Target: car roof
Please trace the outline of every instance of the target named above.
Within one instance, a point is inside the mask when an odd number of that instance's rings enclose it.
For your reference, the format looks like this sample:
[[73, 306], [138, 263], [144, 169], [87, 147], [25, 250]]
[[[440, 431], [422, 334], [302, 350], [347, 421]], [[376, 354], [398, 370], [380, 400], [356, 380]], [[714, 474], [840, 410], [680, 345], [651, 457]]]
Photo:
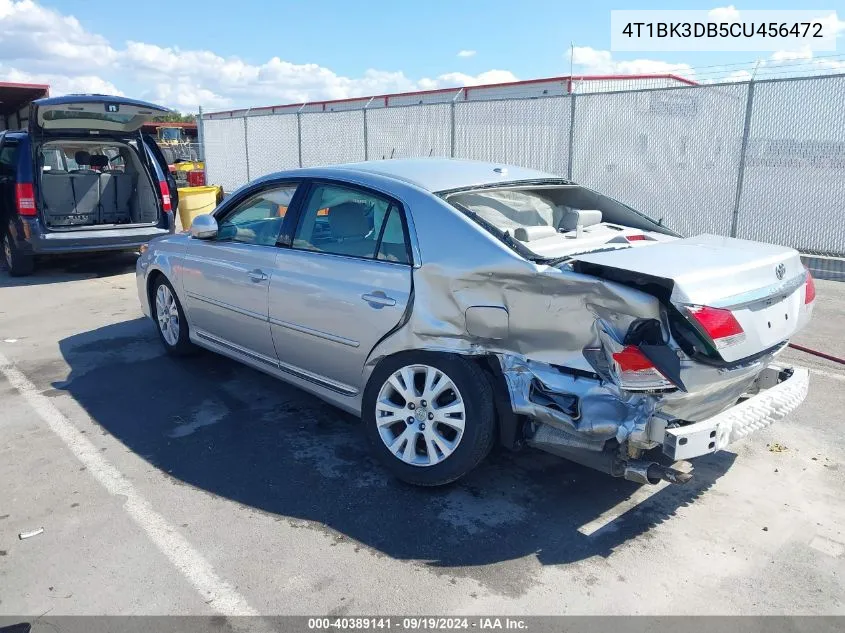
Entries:
[[532, 169], [507, 164], [444, 158], [416, 158], [412, 159], [398, 159], [380, 160], [343, 164], [321, 169], [324, 173], [328, 171], [336, 171], [339, 178], [352, 172], [362, 175], [373, 174], [406, 182], [430, 192], [437, 192], [516, 181], [556, 179], [561, 180], [560, 176]]

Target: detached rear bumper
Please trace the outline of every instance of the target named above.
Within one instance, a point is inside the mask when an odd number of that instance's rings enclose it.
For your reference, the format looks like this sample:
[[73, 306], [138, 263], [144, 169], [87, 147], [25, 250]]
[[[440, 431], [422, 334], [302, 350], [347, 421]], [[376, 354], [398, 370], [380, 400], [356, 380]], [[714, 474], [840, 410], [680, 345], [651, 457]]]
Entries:
[[730, 444], [772, 424], [786, 416], [800, 405], [807, 395], [810, 374], [807, 369], [798, 367], [789, 369], [776, 365], [771, 365], [757, 378], [761, 389], [756, 395], [708, 419], [674, 428], [666, 428], [663, 440], [663, 453], [674, 460], [682, 460], [722, 450]]

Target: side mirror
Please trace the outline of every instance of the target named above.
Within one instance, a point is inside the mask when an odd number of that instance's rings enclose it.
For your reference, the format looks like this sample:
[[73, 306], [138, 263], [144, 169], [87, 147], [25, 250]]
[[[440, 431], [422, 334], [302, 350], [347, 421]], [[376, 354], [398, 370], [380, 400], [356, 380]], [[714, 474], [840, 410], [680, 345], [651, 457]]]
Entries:
[[190, 234], [192, 238], [204, 240], [214, 239], [218, 233], [218, 225], [216, 219], [211, 215], [200, 215], [194, 218], [191, 224], [190, 230]]

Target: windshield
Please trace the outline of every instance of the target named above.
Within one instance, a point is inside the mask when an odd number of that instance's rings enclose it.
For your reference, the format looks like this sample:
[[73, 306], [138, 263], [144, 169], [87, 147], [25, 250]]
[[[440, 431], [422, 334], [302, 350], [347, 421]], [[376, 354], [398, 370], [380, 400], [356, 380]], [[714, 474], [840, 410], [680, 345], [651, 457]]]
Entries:
[[547, 197], [535, 192], [516, 190], [500, 191], [479, 191], [456, 194], [449, 197], [449, 202], [459, 204], [474, 212], [485, 221], [503, 231], [511, 231], [521, 227], [558, 227], [569, 207], [557, 204]]
[[177, 128], [164, 128], [159, 131], [162, 141], [181, 141], [181, 129]]

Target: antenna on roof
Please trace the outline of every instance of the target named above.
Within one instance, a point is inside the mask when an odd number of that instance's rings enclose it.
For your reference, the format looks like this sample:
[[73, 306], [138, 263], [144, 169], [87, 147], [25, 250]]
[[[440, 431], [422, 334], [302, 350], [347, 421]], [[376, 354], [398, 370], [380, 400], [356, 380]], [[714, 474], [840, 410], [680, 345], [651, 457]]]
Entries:
[[569, 75], [570, 81], [572, 80], [573, 72], [574, 49], [574, 42], [571, 42], [570, 51], [570, 64]]

